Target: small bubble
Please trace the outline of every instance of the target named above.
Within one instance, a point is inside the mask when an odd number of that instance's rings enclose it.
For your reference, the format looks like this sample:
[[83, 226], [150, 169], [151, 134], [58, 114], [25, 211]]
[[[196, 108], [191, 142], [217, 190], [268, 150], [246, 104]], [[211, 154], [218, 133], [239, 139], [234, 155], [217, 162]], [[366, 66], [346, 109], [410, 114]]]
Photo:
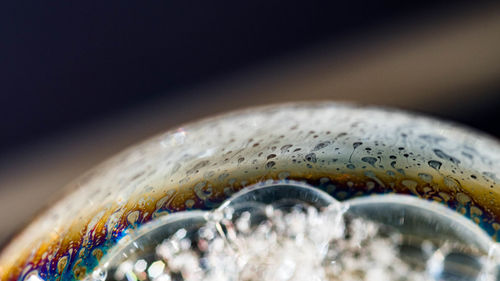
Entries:
[[97, 269], [93, 271], [92, 276], [92, 281], [102, 281], [106, 280], [107, 276], [107, 271], [103, 269], [99, 268], [97, 268]]
[[153, 279], [160, 276], [162, 274], [165, 267], [165, 264], [161, 261], [154, 261], [147, 270], [148, 272], [149, 277]]
[[147, 262], [143, 259], [139, 259], [134, 265], [134, 271], [139, 272], [144, 272], [147, 268]]

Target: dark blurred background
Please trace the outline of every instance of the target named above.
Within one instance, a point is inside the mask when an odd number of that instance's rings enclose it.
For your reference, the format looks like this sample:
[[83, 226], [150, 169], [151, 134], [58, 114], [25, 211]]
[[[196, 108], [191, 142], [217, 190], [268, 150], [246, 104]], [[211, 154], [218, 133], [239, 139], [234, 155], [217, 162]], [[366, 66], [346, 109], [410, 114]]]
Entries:
[[300, 100], [346, 100], [362, 103], [397, 107], [456, 121], [500, 138], [500, 4], [483, 1], [446, 1], [442, 0], [400, 1], [277, 1], [273, 0], [217, 1], [87, 1], [73, 2], [13, 1], [2, 3], [0, 9], [0, 219], [0, 244], [35, 214], [69, 181], [106, 158], [139, 140], [185, 122], [213, 114], [253, 105]]

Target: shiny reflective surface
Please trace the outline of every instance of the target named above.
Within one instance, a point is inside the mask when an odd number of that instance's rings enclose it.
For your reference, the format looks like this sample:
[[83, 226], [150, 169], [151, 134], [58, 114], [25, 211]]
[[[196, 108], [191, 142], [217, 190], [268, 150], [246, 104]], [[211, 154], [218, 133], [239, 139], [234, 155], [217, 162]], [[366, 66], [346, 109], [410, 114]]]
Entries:
[[377, 193], [411, 194], [424, 199], [437, 201], [470, 218], [496, 240], [500, 226], [499, 184], [497, 176], [500, 170], [500, 150], [497, 142], [455, 126], [424, 118], [398, 112], [330, 103], [317, 103], [258, 108], [213, 118], [162, 134], [134, 147], [111, 159], [72, 184], [74, 191], [37, 219], [4, 250], [0, 258], [0, 276], [2, 280], [28, 280], [34, 276], [43, 280], [68, 280], [85, 278], [99, 263], [112, 247], [142, 225], [173, 212], [198, 209], [213, 209], [235, 192], [249, 185], [268, 180], [294, 180], [306, 182], [341, 200]]
[[307, 279], [320, 281], [355, 280], [467, 281], [471, 280], [496, 281], [497, 267], [500, 261], [496, 243], [481, 229], [471, 221], [441, 204], [420, 199], [414, 196], [398, 195], [378, 195], [356, 198], [340, 202], [319, 189], [297, 182], [284, 180], [262, 183], [249, 187], [232, 196], [215, 210], [180, 212], [161, 218], [145, 225], [122, 240], [103, 259], [99, 268], [89, 277], [89, 281], [148, 280], [215, 280], [219, 281], [242, 280], [280, 280], [299, 281]]

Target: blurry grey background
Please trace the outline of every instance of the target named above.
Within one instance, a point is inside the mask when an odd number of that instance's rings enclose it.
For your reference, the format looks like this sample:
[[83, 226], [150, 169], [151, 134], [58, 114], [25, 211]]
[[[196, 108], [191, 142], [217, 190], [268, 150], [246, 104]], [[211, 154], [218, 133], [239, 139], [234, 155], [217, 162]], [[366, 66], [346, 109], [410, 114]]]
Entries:
[[235, 3], [229, 1], [133, 4], [124, 2], [110, 3], [61, 4], [53, 7], [34, 2], [6, 4], [0, 12], [2, 43], [0, 47], [0, 132], [0, 245], [5, 243], [17, 231], [45, 207], [67, 183], [95, 165], [132, 144], [160, 132], [206, 116], [255, 105], [306, 100], [336, 100], [397, 107], [459, 122], [500, 137], [500, 4], [486, 2], [410, 1], [404, 4], [395, 1], [305, 2], [254, 1]]

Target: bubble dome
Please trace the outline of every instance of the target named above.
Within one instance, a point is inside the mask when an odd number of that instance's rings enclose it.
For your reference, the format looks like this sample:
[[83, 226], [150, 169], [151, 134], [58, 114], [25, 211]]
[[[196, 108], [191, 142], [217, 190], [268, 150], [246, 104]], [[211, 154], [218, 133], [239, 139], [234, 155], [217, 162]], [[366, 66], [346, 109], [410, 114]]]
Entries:
[[396, 110], [329, 102], [274, 105], [248, 109], [211, 118], [178, 127], [130, 148], [101, 164], [69, 185], [65, 196], [38, 217], [3, 249], [0, 255], [0, 280], [78, 280], [86, 278], [99, 264], [111, 249], [144, 225], [175, 212], [195, 210], [212, 210], [233, 194], [255, 184], [272, 181], [294, 181], [307, 183], [341, 201], [376, 194], [404, 194], [439, 203], [470, 219], [498, 242], [500, 226], [500, 145], [496, 140], [468, 128]]

